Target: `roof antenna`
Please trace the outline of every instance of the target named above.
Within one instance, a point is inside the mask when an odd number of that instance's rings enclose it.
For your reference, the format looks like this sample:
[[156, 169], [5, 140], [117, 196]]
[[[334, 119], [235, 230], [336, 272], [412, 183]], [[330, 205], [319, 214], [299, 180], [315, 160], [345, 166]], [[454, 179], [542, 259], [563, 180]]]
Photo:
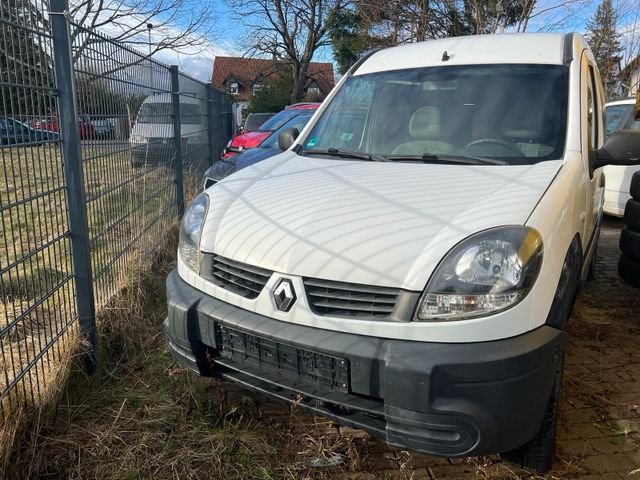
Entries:
[[448, 61], [450, 58], [450, 57], [447, 52], [448, 51], [444, 51], [443, 56], [442, 54], [442, 59], [443, 63], [444, 61]]

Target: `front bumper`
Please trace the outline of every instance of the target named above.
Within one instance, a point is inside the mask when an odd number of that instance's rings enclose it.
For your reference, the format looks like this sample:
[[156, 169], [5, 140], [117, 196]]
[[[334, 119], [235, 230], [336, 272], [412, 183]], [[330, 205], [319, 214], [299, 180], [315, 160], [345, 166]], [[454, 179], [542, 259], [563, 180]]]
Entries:
[[[164, 323], [165, 331], [172, 353], [182, 365], [202, 375], [218, 375], [273, 397], [297, 403], [298, 407], [384, 438], [391, 445], [432, 454], [453, 457], [505, 452], [526, 443], [539, 430], [557, 369], [561, 368], [565, 333], [546, 325], [521, 336], [498, 341], [460, 344], [431, 343], [379, 338], [325, 330], [282, 322], [241, 309], [209, 296], [187, 284], [174, 269], [167, 279], [168, 316]], [[236, 341], [245, 342], [244, 358], [228, 355], [228, 331], [236, 332]], [[345, 361], [345, 371], [333, 370], [333, 380], [318, 382], [335, 363]], [[313, 362], [314, 375], [294, 369]], [[252, 361], [261, 356], [270, 361]], [[253, 348], [255, 355], [246, 354]]]

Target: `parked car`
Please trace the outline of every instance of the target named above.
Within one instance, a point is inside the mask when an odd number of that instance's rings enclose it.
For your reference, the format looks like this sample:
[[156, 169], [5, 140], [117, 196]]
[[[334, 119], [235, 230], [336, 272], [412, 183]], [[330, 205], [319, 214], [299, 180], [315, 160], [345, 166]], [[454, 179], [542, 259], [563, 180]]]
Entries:
[[56, 132], [58, 132], [58, 123], [57, 116], [53, 115], [48, 115], [50, 116], [40, 117], [33, 121], [31, 127], [37, 130]]
[[305, 102], [292, 105], [276, 114], [260, 126], [257, 130], [239, 135], [235, 136], [226, 146], [223, 153], [223, 159], [242, 152], [247, 149], [256, 147], [268, 136], [292, 118], [306, 111], [311, 110], [316, 111], [321, 104], [313, 102]]
[[115, 137], [116, 128], [116, 124], [114, 119], [108, 118], [101, 118], [97, 119], [93, 119], [92, 123], [94, 128], [96, 138], [103, 139], [111, 139]]
[[[177, 267], [167, 278], [168, 317], [163, 324], [171, 351], [182, 365], [200, 374], [222, 377], [348, 426], [367, 431], [400, 448], [453, 457], [500, 453], [506, 459], [537, 472], [548, 470], [553, 460], [566, 338], [565, 326], [581, 285], [593, 275], [602, 215], [604, 165], [640, 162], [639, 131], [617, 130], [606, 139], [604, 124], [604, 92], [595, 59], [586, 41], [578, 34], [530, 33], [438, 39], [376, 51], [346, 73], [301, 134], [287, 128], [278, 137], [284, 152], [235, 173], [197, 196], [185, 213], [180, 231]], [[346, 104], [365, 105], [366, 121], [353, 121], [340, 115]]]
[[92, 139], [96, 138], [96, 134], [95, 130], [94, 125], [90, 116], [88, 115], [79, 115], [78, 119], [78, 123], [80, 135], [81, 140]]
[[[176, 151], [173, 121], [173, 110], [171, 93], [157, 93], [149, 96], [143, 101], [131, 131], [130, 139], [132, 160], [132, 165], [137, 166], [169, 162], [174, 158]], [[206, 115], [203, 103], [200, 99], [185, 95], [180, 95], [180, 133], [182, 154], [186, 157], [195, 152], [202, 150], [207, 141]]]
[[58, 133], [49, 131], [37, 130], [20, 121], [10, 117], [0, 117], [0, 145], [14, 145], [40, 141], [45, 140], [58, 140], [59, 136]]
[[[640, 166], [625, 166], [609, 165], [604, 168], [605, 182], [604, 207], [604, 211], [608, 214], [620, 217], [624, 216], [625, 206], [630, 197], [630, 185], [632, 176], [636, 171], [640, 171]], [[635, 107], [636, 98], [629, 98], [607, 103], [605, 107], [606, 113], [606, 124], [607, 134], [611, 134], [615, 131], [623, 129], [640, 130], [640, 119], [634, 119]]]
[[247, 117], [243, 124], [240, 128], [239, 134], [251, 132], [259, 129], [262, 124], [269, 119], [274, 116], [274, 113], [250, 113]]
[[204, 189], [206, 189], [218, 181], [234, 172], [238, 171], [260, 161], [267, 159], [282, 152], [278, 144], [279, 133], [284, 130], [290, 128], [294, 128], [301, 131], [310, 119], [314, 111], [306, 110], [304, 112], [296, 116], [291, 119], [261, 142], [257, 147], [247, 150], [243, 153], [236, 155], [217, 161], [206, 170], [204, 177]]

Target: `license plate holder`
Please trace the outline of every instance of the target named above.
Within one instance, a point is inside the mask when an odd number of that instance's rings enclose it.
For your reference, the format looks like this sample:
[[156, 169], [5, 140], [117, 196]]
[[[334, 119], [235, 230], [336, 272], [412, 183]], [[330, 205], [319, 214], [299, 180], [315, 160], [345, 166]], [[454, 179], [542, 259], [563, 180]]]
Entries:
[[284, 377], [299, 381], [318, 385], [331, 390], [349, 393], [349, 365], [346, 359], [309, 350], [293, 345], [276, 341], [222, 325], [217, 324], [216, 328], [218, 349], [221, 357], [236, 362], [249, 365], [270, 372], [277, 372]]

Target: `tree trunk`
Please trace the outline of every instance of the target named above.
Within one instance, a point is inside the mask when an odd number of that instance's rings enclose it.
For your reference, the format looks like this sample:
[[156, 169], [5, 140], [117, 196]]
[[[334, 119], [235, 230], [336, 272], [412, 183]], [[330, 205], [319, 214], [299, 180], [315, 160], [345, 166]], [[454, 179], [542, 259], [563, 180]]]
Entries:
[[304, 61], [303, 61], [296, 65], [295, 63], [293, 66], [293, 87], [291, 99], [291, 103], [297, 103], [303, 100], [305, 92], [304, 91], [306, 84], [308, 68], [309, 61]]

